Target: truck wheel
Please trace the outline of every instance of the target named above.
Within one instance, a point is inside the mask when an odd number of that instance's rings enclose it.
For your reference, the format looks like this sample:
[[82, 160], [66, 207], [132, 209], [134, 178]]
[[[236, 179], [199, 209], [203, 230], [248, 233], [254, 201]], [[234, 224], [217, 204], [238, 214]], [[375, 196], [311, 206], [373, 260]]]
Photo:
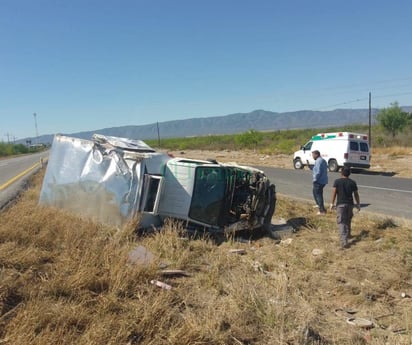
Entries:
[[303, 169], [304, 166], [300, 158], [298, 158], [294, 160], [293, 165], [294, 163], [294, 168], [297, 169]]
[[334, 159], [330, 159], [332, 160], [329, 160], [328, 164], [328, 168], [330, 172], [337, 172], [339, 168], [339, 167], [336, 160]]

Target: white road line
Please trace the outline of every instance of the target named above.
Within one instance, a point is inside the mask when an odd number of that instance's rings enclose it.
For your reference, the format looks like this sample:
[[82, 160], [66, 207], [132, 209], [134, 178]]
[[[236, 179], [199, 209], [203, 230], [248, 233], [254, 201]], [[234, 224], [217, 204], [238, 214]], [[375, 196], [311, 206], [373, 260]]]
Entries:
[[380, 187], [366, 186], [362, 185], [358, 185], [358, 187], [368, 188], [375, 189], [391, 191], [396, 192], [408, 193], [412, 193], [412, 191], [403, 190], [387, 188]]

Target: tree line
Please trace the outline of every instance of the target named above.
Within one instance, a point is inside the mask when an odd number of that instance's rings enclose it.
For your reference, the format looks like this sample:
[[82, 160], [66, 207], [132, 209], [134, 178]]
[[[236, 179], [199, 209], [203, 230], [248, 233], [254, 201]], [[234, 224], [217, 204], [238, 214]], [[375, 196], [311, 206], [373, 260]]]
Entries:
[[37, 152], [43, 149], [42, 147], [29, 147], [25, 145], [21, 144], [8, 143], [0, 142], [0, 157], [10, 156], [30, 153]]
[[408, 127], [410, 128], [412, 124], [412, 113], [404, 112], [399, 106], [398, 102], [391, 103], [391, 106], [387, 108], [384, 108], [378, 113], [377, 118], [378, 122], [383, 129], [392, 136], [392, 140], [400, 133], [405, 131]]

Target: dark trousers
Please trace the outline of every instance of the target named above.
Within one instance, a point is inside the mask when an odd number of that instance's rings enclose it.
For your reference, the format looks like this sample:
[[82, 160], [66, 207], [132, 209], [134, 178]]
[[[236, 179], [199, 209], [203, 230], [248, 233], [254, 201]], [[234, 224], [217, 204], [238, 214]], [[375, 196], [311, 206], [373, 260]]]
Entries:
[[348, 242], [348, 240], [351, 234], [351, 221], [353, 217], [353, 205], [347, 204], [339, 204], [336, 209], [337, 219], [337, 223], [339, 226], [340, 238], [341, 246], [346, 246]]
[[316, 182], [313, 182], [313, 196], [315, 201], [319, 208], [319, 211], [322, 212], [326, 212], [324, 205], [323, 190], [325, 185], [324, 184], [320, 184]]

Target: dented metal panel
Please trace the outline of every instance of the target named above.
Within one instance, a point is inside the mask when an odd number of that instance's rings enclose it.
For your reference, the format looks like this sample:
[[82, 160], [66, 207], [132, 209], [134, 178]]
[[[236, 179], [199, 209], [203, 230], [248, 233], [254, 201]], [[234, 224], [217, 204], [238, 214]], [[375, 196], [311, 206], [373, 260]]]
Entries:
[[192, 199], [192, 195], [194, 184], [194, 174], [195, 168], [198, 164], [194, 162], [181, 162], [177, 159], [172, 159], [166, 165], [164, 174], [165, 178], [162, 194], [159, 206], [159, 213], [165, 216], [175, 217], [181, 219], [187, 219]]
[[105, 223], [120, 225], [128, 218], [132, 217], [140, 210], [141, 196], [143, 188], [142, 183], [142, 175], [149, 172], [145, 163], [149, 159], [155, 159], [157, 164], [151, 164], [157, 168], [152, 172], [159, 175], [163, 169], [162, 167], [169, 158], [164, 154], [157, 153], [143, 142], [128, 140], [123, 140], [119, 138], [95, 136], [93, 141], [57, 135], [54, 139], [40, 196], [39, 204], [59, 207], [92, 218]]

